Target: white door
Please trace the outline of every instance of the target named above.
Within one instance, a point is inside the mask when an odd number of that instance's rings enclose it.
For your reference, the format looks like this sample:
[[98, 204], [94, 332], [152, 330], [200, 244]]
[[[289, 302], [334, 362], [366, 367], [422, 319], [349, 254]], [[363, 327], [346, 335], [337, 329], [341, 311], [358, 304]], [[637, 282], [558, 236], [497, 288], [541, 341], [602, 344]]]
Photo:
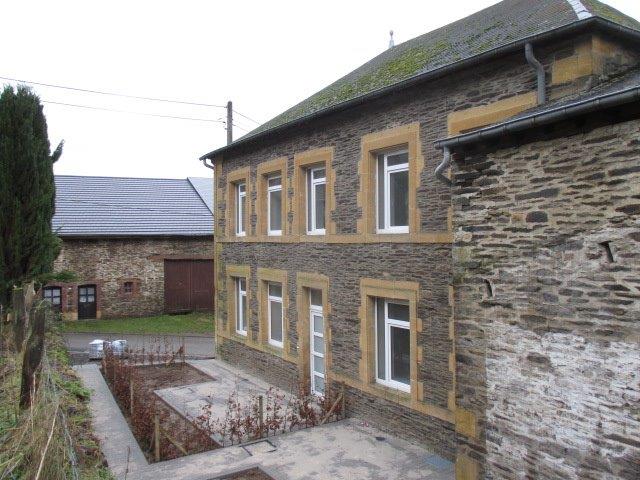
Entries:
[[325, 385], [325, 354], [324, 331], [324, 319], [322, 303], [322, 295], [321, 291], [315, 290], [310, 290], [310, 364], [311, 392], [317, 395], [324, 395]]

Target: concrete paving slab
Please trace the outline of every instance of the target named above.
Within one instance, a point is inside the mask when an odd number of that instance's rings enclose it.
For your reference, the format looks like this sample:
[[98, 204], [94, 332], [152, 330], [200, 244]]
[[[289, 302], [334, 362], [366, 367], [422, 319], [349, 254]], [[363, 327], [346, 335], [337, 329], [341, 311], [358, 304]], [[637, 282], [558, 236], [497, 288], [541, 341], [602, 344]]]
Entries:
[[[274, 387], [258, 378], [236, 369], [221, 361], [212, 359], [191, 361], [188, 363], [214, 379], [214, 381], [193, 385], [161, 389], [154, 391], [158, 396], [182, 415], [188, 418], [195, 418], [202, 414], [204, 406], [210, 406], [212, 418], [224, 418], [228, 405], [229, 398], [233, 395], [236, 402], [248, 409], [255, 403], [255, 399], [260, 395], [266, 396], [269, 390], [271, 399], [279, 404], [284, 409], [291, 398], [290, 394]], [[226, 443], [221, 437], [217, 436], [213, 439], [221, 444]]]
[[[94, 427], [110, 467], [119, 480], [125, 477], [127, 446], [131, 450], [128, 478], [140, 480], [208, 480], [258, 466], [277, 480], [454, 480], [453, 465], [429, 451], [371, 427], [361, 420], [350, 419], [272, 437], [265, 441], [239, 446], [229, 447], [153, 464], [147, 463], [96, 366], [89, 365], [76, 368], [87, 386], [96, 392], [91, 398], [91, 408], [94, 419]], [[240, 381], [248, 393], [256, 388], [263, 393], [270, 385], [217, 360], [189, 361], [193, 366], [214, 377], [215, 381], [179, 387], [180, 398], [186, 401], [188, 395], [203, 395], [219, 385], [231, 386]]]
[[90, 406], [94, 430], [110, 468], [117, 478], [123, 478], [128, 469], [129, 478], [134, 478], [131, 474], [146, 468], [148, 464], [120, 409], [117, 404], [96, 364], [77, 365], [73, 369], [78, 373], [84, 385], [92, 391]]

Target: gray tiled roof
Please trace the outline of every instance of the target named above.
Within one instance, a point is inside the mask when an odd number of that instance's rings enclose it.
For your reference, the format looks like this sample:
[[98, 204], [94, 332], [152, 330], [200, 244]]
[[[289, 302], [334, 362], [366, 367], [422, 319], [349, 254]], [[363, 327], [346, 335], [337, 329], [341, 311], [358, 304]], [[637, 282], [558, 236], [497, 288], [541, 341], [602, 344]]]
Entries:
[[53, 219], [53, 229], [61, 237], [83, 236], [88, 237], [119, 236], [211, 236], [213, 232], [213, 218], [211, 209], [213, 193], [213, 180], [204, 178], [167, 179], [77, 176], [56, 175], [55, 179], [56, 189], [56, 212]]
[[640, 23], [616, 10], [596, 0], [505, 0], [460, 20], [405, 42], [387, 50], [347, 75], [249, 133], [243, 139], [251, 137], [279, 126], [405, 80], [478, 55], [493, 49], [591, 17], [599, 17], [639, 31]]

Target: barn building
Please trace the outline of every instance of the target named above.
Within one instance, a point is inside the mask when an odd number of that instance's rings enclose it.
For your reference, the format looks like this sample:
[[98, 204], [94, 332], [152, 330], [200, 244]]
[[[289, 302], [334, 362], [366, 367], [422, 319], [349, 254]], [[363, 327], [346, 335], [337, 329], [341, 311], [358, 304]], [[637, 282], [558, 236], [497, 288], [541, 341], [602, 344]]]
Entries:
[[62, 241], [61, 251], [54, 265], [54, 272], [69, 271], [75, 275], [73, 283], [49, 283], [42, 292], [67, 320], [146, 316], [164, 313], [175, 313], [213, 309], [213, 253], [212, 180], [205, 178], [171, 179], [96, 177], [85, 176], [56, 176], [56, 211], [53, 221], [53, 228]]

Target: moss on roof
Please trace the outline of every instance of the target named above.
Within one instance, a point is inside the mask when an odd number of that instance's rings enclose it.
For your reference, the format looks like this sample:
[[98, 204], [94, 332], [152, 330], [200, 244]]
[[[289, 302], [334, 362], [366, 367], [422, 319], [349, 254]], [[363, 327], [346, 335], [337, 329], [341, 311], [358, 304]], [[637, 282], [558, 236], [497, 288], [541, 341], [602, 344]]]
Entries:
[[[245, 137], [250, 137], [273, 128], [397, 83], [417, 75], [428, 72], [524, 38], [576, 22], [578, 17], [567, 0], [506, 0], [460, 20], [405, 42], [387, 50], [347, 75], [249, 133]], [[595, 15], [628, 27], [640, 29], [640, 23], [610, 7], [595, 0], [583, 0], [583, 4]]]
[[640, 22], [633, 18], [626, 15], [614, 8], [597, 0], [582, 0], [584, 6], [594, 15], [630, 28], [640, 30]]

